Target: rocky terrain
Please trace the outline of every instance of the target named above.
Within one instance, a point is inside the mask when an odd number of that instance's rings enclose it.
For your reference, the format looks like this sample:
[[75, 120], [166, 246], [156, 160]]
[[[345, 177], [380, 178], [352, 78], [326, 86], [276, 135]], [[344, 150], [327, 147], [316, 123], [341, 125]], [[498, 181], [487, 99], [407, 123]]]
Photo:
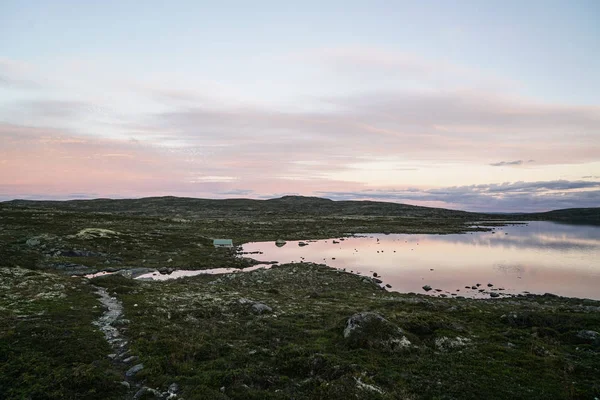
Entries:
[[[337, 205], [322, 199], [287, 198], [270, 201], [225, 201], [220, 209], [217, 201], [165, 198], [142, 200], [74, 202], [0, 202], [0, 399], [143, 399], [348, 399], [508, 399], [592, 399], [600, 396], [600, 301], [531, 295], [480, 300], [394, 293], [381, 288], [374, 280], [316, 264], [304, 263], [279, 265], [250, 272], [199, 276], [162, 282], [139, 281], [131, 278], [146, 271], [229, 267], [242, 268], [256, 263], [231, 249], [214, 249], [212, 237], [232, 238], [237, 245], [249, 240], [310, 239], [341, 236], [354, 232], [445, 233], [472, 230], [470, 222], [490, 216], [416, 207], [375, 203]], [[87, 278], [83, 275], [100, 271], [125, 271], [119, 274]]]

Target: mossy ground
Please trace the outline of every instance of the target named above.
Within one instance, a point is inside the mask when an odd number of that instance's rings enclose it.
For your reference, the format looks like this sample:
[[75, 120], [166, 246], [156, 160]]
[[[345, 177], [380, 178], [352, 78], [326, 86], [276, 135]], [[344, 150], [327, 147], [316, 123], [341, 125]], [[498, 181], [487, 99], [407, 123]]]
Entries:
[[[97, 278], [94, 283], [107, 287], [123, 300], [127, 318], [133, 321], [128, 332], [133, 344], [133, 351], [141, 356], [146, 367], [138, 376], [152, 387], [164, 388], [172, 382], [179, 382], [188, 398], [275, 399], [363, 398], [370, 399], [422, 398], [427, 399], [507, 399], [592, 398], [600, 393], [600, 343], [579, 339], [576, 334], [583, 329], [597, 330], [600, 326], [600, 303], [547, 296], [536, 296], [489, 300], [449, 299], [386, 292], [359, 277], [314, 264], [288, 264], [267, 270], [218, 276], [201, 276], [165, 282], [134, 282], [118, 276]], [[342, 336], [346, 319], [361, 311], [375, 311], [405, 330], [415, 347], [395, 352], [352, 346]], [[272, 307], [273, 313], [256, 314], [239, 299], [251, 299]], [[469, 338], [467, 345], [445, 348], [436, 345], [436, 338]], [[362, 388], [357, 380], [380, 389], [383, 393]]]
[[116, 381], [119, 377], [106, 356], [109, 348], [102, 334], [91, 324], [102, 312], [97, 300], [89, 286], [70, 278], [16, 267], [0, 267], [0, 399], [62, 399], [69, 398], [102, 399], [116, 398], [123, 391]]
[[[477, 398], [572, 399], [600, 397], [600, 342], [576, 337], [580, 330], [600, 331], [600, 303], [590, 301], [542, 296], [479, 300], [441, 298], [384, 292], [363, 278], [318, 265], [292, 264], [248, 273], [193, 277], [164, 282], [142, 282], [115, 276], [94, 279], [94, 284], [104, 286], [124, 304], [125, 317], [131, 321], [124, 329], [131, 351], [146, 366], [136, 377], [142, 384], [163, 390], [174, 381], [180, 385], [185, 399], [397, 399], [473, 399]], [[308, 214], [296, 206], [273, 214], [267, 209], [245, 213], [238, 208], [174, 211], [164, 205], [135, 209], [125, 212], [69, 204], [62, 206], [0, 205], [0, 399], [121, 398], [126, 394], [119, 383], [124, 373], [106, 358], [111, 350], [92, 323], [103, 311], [85, 278], [71, 278], [65, 265], [76, 265], [93, 270], [141, 267], [166, 267], [194, 269], [247, 266], [248, 262], [235, 257], [234, 251], [212, 248], [210, 237], [233, 238], [235, 244], [257, 240], [329, 238], [355, 232], [452, 233], [468, 230], [469, 222], [482, 217], [409, 208], [406, 214], [383, 215], [361, 206], [344, 217], [324, 212]], [[342, 334], [347, 317], [362, 311], [375, 311], [404, 330], [414, 346], [401, 351], [391, 352], [348, 344]], [[270, 313], [256, 314], [240, 298], [262, 302], [274, 310]], [[115, 232], [107, 237], [76, 235], [86, 228], [108, 229]], [[467, 340], [465, 345], [442, 347], [443, 338]], [[74, 249], [89, 255], [73, 256]]]

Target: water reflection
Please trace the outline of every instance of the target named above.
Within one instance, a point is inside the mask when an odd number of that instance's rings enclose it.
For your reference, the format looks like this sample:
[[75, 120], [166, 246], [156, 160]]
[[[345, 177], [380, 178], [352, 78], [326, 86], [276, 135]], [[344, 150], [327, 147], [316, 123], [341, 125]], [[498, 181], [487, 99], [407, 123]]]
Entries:
[[281, 263], [300, 261], [324, 263], [336, 268], [343, 268], [366, 275], [376, 272], [383, 277], [384, 284], [391, 284], [394, 290], [405, 292], [423, 292], [422, 287], [427, 284], [441, 292], [433, 290], [429, 294], [458, 295], [473, 297], [489, 297], [491, 293], [549, 292], [566, 296], [600, 299], [600, 227], [575, 226], [545, 222], [532, 222], [526, 225], [514, 225], [497, 228], [493, 232], [480, 232], [458, 235], [395, 235], [371, 234], [339, 240], [326, 240], [311, 242], [305, 247], [298, 246], [298, 242], [288, 242], [286, 246], [276, 247], [274, 242], [249, 243], [243, 246], [244, 251], [263, 251], [263, 258], [276, 260]]

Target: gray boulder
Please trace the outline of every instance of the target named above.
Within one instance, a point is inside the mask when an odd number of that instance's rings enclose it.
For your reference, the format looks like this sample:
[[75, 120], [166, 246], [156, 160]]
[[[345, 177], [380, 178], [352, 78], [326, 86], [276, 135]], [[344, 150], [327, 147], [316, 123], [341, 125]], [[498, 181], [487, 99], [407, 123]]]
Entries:
[[34, 237], [32, 238], [31, 238], [26, 241], [26, 245], [30, 247], [34, 247], [39, 245], [40, 244], [40, 240], [38, 238]]
[[145, 367], [141, 363], [135, 365], [128, 370], [127, 369], [126, 376], [128, 377], [132, 377], [134, 376]]
[[577, 333], [577, 337], [581, 339], [588, 340], [596, 340], [596, 339], [600, 338], [600, 333], [590, 330], [582, 330]]
[[258, 314], [269, 313], [273, 311], [272, 308], [265, 304], [260, 302], [251, 300], [246, 298], [242, 298], [238, 300], [238, 303], [247, 306], [249, 306], [251, 311], [256, 314]]
[[372, 348], [387, 351], [398, 351], [410, 347], [411, 343], [405, 335], [403, 330], [380, 315], [373, 312], [361, 312], [353, 315], [347, 320], [343, 335], [349, 345], [355, 348]]
[[141, 389], [136, 392], [133, 398], [135, 400], [143, 398], [148, 398], [149, 396], [153, 396], [158, 399], [162, 399], [163, 397], [162, 393], [155, 389], [150, 388], [145, 386], [144, 385]]
[[179, 392], [179, 385], [177, 383], [173, 383], [169, 386], [168, 391], [168, 393], [171, 394], [177, 394], [175, 393]]
[[252, 311], [257, 314], [268, 313], [272, 312], [272, 308], [268, 306], [265, 304], [257, 302], [252, 305]]

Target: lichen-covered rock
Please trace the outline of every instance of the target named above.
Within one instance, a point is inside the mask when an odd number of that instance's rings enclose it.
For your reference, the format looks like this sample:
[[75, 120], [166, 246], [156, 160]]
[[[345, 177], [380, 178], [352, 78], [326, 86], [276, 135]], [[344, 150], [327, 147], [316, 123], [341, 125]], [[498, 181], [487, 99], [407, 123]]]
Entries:
[[465, 347], [471, 343], [471, 339], [462, 337], [457, 337], [453, 338], [447, 337], [440, 337], [435, 340], [435, 345], [438, 350], [445, 351]]
[[404, 333], [402, 329], [387, 320], [377, 313], [369, 312], [358, 313], [353, 315], [347, 320], [343, 335], [350, 347], [373, 348], [386, 351], [398, 351], [410, 347], [411, 343]]
[[112, 230], [99, 228], [85, 228], [80, 231], [73, 236], [82, 239], [88, 239], [105, 238], [112, 237], [120, 235], [120, 233]]

